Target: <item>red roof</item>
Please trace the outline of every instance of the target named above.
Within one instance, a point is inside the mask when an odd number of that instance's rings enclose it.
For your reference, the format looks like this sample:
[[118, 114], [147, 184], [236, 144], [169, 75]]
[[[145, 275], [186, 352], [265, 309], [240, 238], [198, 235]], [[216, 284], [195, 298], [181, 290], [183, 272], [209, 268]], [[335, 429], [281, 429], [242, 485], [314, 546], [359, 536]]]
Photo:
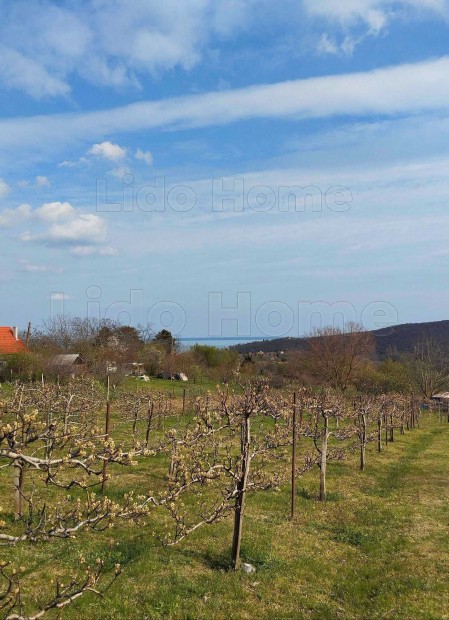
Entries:
[[10, 327], [0, 327], [0, 354], [13, 354], [22, 352], [27, 350], [25, 344], [19, 339], [15, 339], [14, 329]]

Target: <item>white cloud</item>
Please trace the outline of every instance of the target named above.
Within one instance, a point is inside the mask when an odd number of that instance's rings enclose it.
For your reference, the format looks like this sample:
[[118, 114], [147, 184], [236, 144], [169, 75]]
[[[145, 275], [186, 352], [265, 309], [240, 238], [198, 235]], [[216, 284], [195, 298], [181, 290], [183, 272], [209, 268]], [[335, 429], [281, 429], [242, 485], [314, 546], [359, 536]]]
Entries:
[[49, 236], [52, 240], [60, 242], [79, 242], [92, 244], [103, 243], [106, 238], [106, 221], [96, 215], [90, 214], [81, 214], [68, 223], [62, 224], [54, 224], [50, 229]]
[[[317, 52], [322, 53], [338, 54], [343, 53], [351, 56], [355, 47], [369, 36], [376, 36], [387, 28], [392, 19], [403, 17], [405, 13], [418, 19], [424, 14], [432, 14], [449, 18], [449, 4], [448, 0], [329, 0], [303, 0], [304, 7], [309, 15], [327, 23], [334, 30], [342, 30], [346, 33], [339, 44], [334, 37], [330, 38], [328, 34], [323, 34], [317, 46]], [[358, 32], [356, 36], [352, 33], [360, 24], [365, 28], [363, 33]]]
[[47, 267], [43, 265], [25, 264], [24, 263], [21, 270], [26, 272], [33, 273], [43, 273], [48, 271]]
[[38, 175], [37, 177], [36, 175], [35, 183], [36, 187], [40, 188], [45, 187], [49, 187], [52, 185], [51, 184], [48, 178], [45, 176]]
[[320, 39], [317, 46], [317, 50], [319, 54], [344, 55], [351, 56], [353, 53], [355, 48], [368, 36], [364, 34], [356, 38], [349, 35], [344, 36], [339, 42], [336, 37], [331, 37], [327, 34], [323, 34]]
[[47, 203], [43, 205], [39, 208], [34, 211], [37, 217], [45, 221], [51, 222], [55, 222], [59, 220], [65, 220], [70, 218], [74, 216], [76, 212], [74, 208], [70, 203], [66, 202], [53, 202], [51, 203]]
[[323, 34], [320, 39], [318, 43], [317, 48], [318, 52], [328, 54], [338, 54], [340, 49], [334, 38], [330, 38], [327, 34]]
[[254, 9], [259, 0], [244, 3], [226, 0], [167, 0], [160, 2], [136, 0], [131, 4], [126, 0], [107, 2], [103, 0], [86, 0], [81, 6], [48, 1], [42, 4], [36, 0], [15, 0], [13, 11], [4, 10], [0, 24], [0, 39], [4, 45], [1, 55], [5, 59], [0, 66], [4, 86], [19, 89], [36, 98], [66, 95], [70, 92], [69, 82], [72, 75], [77, 75], [96, 84], [139, 87], [139, 74], [152, 74], [177, 67], [189, 70], [201, 60], [203, 51], [210, 41], [234, 35], [237, 31], [250, 26], [249, 9]]
[[348, 26], [358, 21], [366, 23], [372, 32], [378, 32], [386, 26], [389, 20], [396, 15], [399, 10], [412, 10], [418, 13], [431, 12], [441, 15], [447, 15], [449, 10], [449, 3], [445, 0], [347, 0], [343, 2], [339, 0], [302, 0], [306, 11], [311, 15], [331, 21], [337, 20], [342, 24]]
[[144, 161], [149, 167], [153, 166], [154, 160], [152, 153], [149, 151], [142, 151], [139, 147], [135, 153], [135, 158], [138, 160]]
[[[339, 116], [376, 116], [406, 115], [447, 109], [449, 98], [449, 56], [420, 63], [399, 65], [365, 72], [342, 74], [276, 83], [155, 101], [137, 103], [113, 109], [88, 113], [51, 115], [0, 121], [0, 152], [3, 148], [10, 158], [12, 148], [21, 149], [26, 141], [29, 154], [34, 146], [38, 149], [62, 149], [81, 140], [101, 139], [102, 135], [126, 130], [132, 132], [158, 128], [201, 127], [226, 124], [237, 121], [260, 118], [311, 119]], [[119, 155], [121, 147], [111, 150]], [[53, 136], [58, 135], [57, 145]]]
[[64, 81], [50, 74], [42, 64], [30, 57], [28, 57], [13, 49], [5, 46], [0, 46], [0, 75], [4, 86], [20, 90], [37, 99], [41, 99], [50, 96], [63, 96], [69, 94], [70, 90], [70, 86]]
[[118, 254], [117, 249], [110, 246], [95, 246], [79, 245], [81, 246], [76, 246], [70, 250], [70, 253], [74, 255], [79, 257], [83, 257], [95, 255], [104, 256], [114, 256]]
[[[116, 251], [105, 244], [107, 237], [107, 223], [103, 218], [95, 214], [85, 213], [75, 208], [68, 202], [61, 202], [46, 203], [34, 210], [27, 204], [21, 205], [15, 209], [5, 209], [0, 212], [0, 228], [12, 227], [27, 221], [33, 224], [33, 229], [20, 233], [19, 238], [23, 243], [32, 242], [45, 245], [56, 246], [68, 246], [72, 253], [79, 256], [95, 254], [102, 256], [112, 256]], [[36, 273], [46, 271], [59, 272], [57, 268], [52, 268], [22, 260], [23, 270]]]
[[[3, 87], [19, 89], [36, 98], [69, 95], [72, 76], [78, 76], [96, 85], [141, 88], [140, 79], [143, 75], [158, 75], [163, 71], [180, 68], [188, 71], [200, 63], [208, 48], [217, 49], [223, 39], [234, 37], [242, 31], [249, 31], [257, 20], [268, 23], [272, 9], [266, 0], [167, 0], [163, 2], [134, 0], [131, 11], [129, 0], [86, 0], [82, 3], [60, 3], [48, 0], [44, 4], [37, 0], [14, 0], [14, 10], [3, 12], [0, 28], [0, 40], [3, 44], [0, 54], [0, 73]], [[405, 12], [419, 18], [424, 14], [446, 15], [448, 11], [448, 0], [288, 0], [282, 12], [278, 11], [276, 20], [284, 19], [287, 27], [297, 19], [299, 5], [311, 16], [332, 27], [339, 26], [347, 29], [362, 23], [372, 35], [384, 30], [392, 18]]]
[[1, 178], [0, 179], [0, 199], [4, 197], [10, 192], [10, 188], [8, 184]]
[[58, 167], [63, 168], [75, 168], [89, 163], [89, 159], [84, 157], [82, 157], [75, 161], [67, 160], [61, 161], [58, 165]]
[[106, 223], [103, 219], [96, 215], [90, 214], [80, 214], [71, 220], [63, 224], [53, 223], [45, 233], [32, 233], [26, 232], [21, 235], [20, 239], [25, 242], [41, 242], [59, 245], [84, 244], [86, 245], [97, 244], [102, 244], [106, 238]]
[[20, 262], [21, 266], [20, 271], [36, 274], [39, 273], [63, 273], [63, 269], [59, 267], [47, 266], [49, 265], [35, 264], [31, 263], [26, 260], [22, 260], [18, 262]]
[[112, 175], [121, 181], [122, 181], [124, 176], [127, 175], [131, 174], [131, 173], [130, 169], [124, 166], [120, 166], [120, 167], [112, 169], [110, 172], [111, 176]]
[[15, 209], [5, 209], [2, 211], [0, 211], [0, 228], [7, 228], [18, 224], [29, 218], [33, 212], [29, 204], [23, 204]]
[[94, 144], [88, 151], [91, 155], [114, 161], [122, 159], [126, 157], [126, 149], [122, 148], [117, 144], [111, 143], [110, 141], [106, 141], [99, 144]]
[[62, 292], [53, 292], [48, 299], [55, 302], [58, 301], [63, 301], [73, 299], [70, 296]]

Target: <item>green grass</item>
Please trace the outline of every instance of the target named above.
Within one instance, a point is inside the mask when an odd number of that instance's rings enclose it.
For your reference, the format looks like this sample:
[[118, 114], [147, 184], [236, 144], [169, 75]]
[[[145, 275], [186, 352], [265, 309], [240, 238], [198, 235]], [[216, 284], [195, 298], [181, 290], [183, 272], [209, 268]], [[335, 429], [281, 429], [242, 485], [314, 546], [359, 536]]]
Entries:
[[[94, 562], [96, 557], [102, 557], [109, 571], [118, 561], [123, 567], [123, 573], [103, 599], [88, 594], [66, 610], [64, 618], [89, 620], [124, 619], [259, 619], [356, 620], [441, 620], [449, 617], [449, 494], [447, 458], [449, 451], [449, 426], [423, 415], [422, 428], [398, 436], [381, 455], [376, 453], [374, 444], [367, 449], [367, 468], [363, 473], [358, 470], [357, 453], [342, 463], [329, 464], [329, 502], [317, 502], [318, 468], [298, 480], [297, 517], [294, 523], [289, 522], [289, 488], [261, 493], [249, 497], [244, 527], [242, 557], [256, 566], [257, 572], [251, 575], [232, 572], [229, 560], [232, 526], [230, 520], [200, 530], [174, 548], [163, 547], [152, 537], [153, 523], [132, 526], [122, 524], [102, 533], [89, 532], [76, 539], [0, 550], [3, 557], [27, 568], [23, 580], [24, 587], [38, 603], [50, 589], [49, 576], [68, 574], [76, 568], [79, 554]], [[143, 483], [148, 475], [144, 463], [121, 473], [116, 493]], [[153, 467], [164, 469], [165, 463], [151, 461]], [[6, 494], [7, 485], [2, 485], [0, 492]]]
[[177, 397], [181, 397], [185, 388], [187, 395], [194, 395], [198, 396], [204, 394], [208, 391], [215, 391], [218, 382], [203, 378], [195, 382], [191, 380], [186, 382], [178, 381], [174, 381], [152, 377], [146, 382], [133, 377], [127, 377], [119, 387], [119, 391], [124, 390], [149, 391], [147, 392], [157, 391], [162, 392], [167, 395], [171, 395]]

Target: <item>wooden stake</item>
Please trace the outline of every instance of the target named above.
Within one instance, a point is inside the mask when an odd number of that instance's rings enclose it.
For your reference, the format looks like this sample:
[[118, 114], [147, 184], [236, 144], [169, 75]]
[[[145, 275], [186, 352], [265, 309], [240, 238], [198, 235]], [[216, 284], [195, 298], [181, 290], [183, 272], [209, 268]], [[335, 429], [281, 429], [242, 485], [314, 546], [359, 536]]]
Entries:
[[380, 453], [382, 450], [382, 415], [380, 414], [379, 413], [377, 422], [378, 426], [378, 435], [377, 439], [378, 447], [378, 452]]
[[151, 429], [152, 420], [153, 414], [153, 403], [150, 399], [148, 402], [148, 410], [147, 423], [146, 436], [145, 443], [145, 447], [148, 448], [149, 442], [149, 437]]
[[367, 439], [367, 432], [366, 415], [363, 409], [361, 413], [360, 412], [362, 430], [361, 435], [360, 458], [360, 470], [364, 471], [365, 467], [365, 454]]
[[27, 348], [28, 348], [30, 339], [31, 331], [31, 322], [29, 322], [28, 325], [26, 337], [26, 343], [25, 343]]
[[324, 430], [322, 440], [321, 448], [320, 471], [320, 500], [325, 502], [327, 493], [326, 486], [327, 455], [329, 435], [329, 421], [327, 415], [324, 415]]
[[295, 515], [296, 485], [296, 440], [297, 428], [296, 419], [297, 415], [296, 406], [296, 391], [293, 394], [293, 418], [292, 422], [293, 426], [292, 433], [292, 459], [291, 482], [291, 520], [294, 520]]

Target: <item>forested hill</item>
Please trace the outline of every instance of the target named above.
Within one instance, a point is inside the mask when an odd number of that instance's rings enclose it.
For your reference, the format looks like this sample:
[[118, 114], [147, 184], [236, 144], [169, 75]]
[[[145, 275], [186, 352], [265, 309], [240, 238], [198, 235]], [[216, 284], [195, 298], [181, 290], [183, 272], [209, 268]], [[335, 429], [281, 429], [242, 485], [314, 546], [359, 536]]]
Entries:
[[[399, 354], [406, 353], [412, 350], [414, 344], [422, 337], [431, 337], [436, 339], [440, 343], [449, 344], [449, 320], [421, 323], [413, 323], [403, 324], [372, 331], [375, 341], [376, 353], [379, 358], [383, 358], [390, 354]], [[231, 347], [241, 353], [258, 352], [275, 352], [280, 351], [303, 350], [307, 347], [307, 338], [298, 338], [288, 337], [270, 340], [264, 340]]]

